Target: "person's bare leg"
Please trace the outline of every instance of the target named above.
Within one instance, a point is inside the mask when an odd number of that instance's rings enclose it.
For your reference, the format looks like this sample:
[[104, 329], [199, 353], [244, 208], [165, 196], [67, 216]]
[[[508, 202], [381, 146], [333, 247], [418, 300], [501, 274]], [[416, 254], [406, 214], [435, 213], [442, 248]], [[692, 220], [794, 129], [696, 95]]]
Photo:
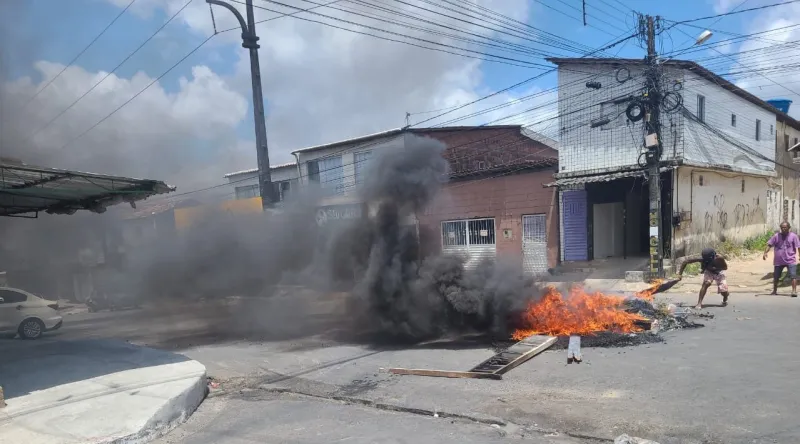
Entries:
[[699, 298], [697, 303], [695, 307], [693, 308], [700, 309], [702, 308], [702, 303], [707, 291], [711, 284], [710, 282], [704, 282], [701, 287], [699, 294]]

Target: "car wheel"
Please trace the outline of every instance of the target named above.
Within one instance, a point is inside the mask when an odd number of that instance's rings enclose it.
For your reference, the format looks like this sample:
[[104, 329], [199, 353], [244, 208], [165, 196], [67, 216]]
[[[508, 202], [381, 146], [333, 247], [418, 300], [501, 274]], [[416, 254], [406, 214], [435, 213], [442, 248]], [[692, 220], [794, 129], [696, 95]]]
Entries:
[[26, 339], [36, 339], [40, 338], [43, 334], [45, 330], [45, 325], [40, 319], [31, 318], [23, 321], [19, 328], [19, 334], [21, 338]]

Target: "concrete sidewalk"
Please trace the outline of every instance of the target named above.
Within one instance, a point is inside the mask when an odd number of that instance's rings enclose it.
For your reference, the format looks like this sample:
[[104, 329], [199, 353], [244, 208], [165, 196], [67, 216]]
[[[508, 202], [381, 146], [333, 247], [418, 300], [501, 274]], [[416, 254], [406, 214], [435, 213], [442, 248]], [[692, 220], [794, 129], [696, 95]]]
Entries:
[[114, 443], [118, 442], [133, 443], [145, 442], [164, 433], [187, 418], [204, 399], [206, 392], [206, 370], [203, 365], [184, 356], [132, 345], [125, 342], [102, 340], [61, 341], [54, 338], [35, 342], [15, 340], [0, 342], [0, 384], [4, 388], [7, 407], [0, 409], [0, 434], [5, 442], [21, 442], [32, 444]]

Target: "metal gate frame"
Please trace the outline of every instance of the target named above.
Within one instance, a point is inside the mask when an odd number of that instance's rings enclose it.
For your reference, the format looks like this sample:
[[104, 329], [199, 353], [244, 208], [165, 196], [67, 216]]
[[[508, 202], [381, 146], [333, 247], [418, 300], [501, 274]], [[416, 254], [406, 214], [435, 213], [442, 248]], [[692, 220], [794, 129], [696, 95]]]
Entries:
[[[440, 221], [441, 243], [442, 252], [446, 253], [466, 255], [468, 258], [466, 266], [468, 268], [474, 267], [483, 259], [490, 255], [493, 261], [496, 257], [497, 239], [496, 222], [494, 217], [481, 218], [448, 220]], [[487, 222], [491, 220], [492, 232], [492, 243], [478, 244], [470, 243], [470, 222]], [[459, 232], [455, 237], [457, 243], [448, 245], [445, 233], [445, 224], [454, 224], [457, 223], [464, 223], [464, 230], [459, 230]], [[470, 249], [480, 247], [484, 247], [486, 251], [483, 252]], [[460, 239], [463, 239], [463, 244], [458, 243]], [[480, 253], [489, 253], [486, 255]]]
[[[547, 252], [547, 217], [546, 213], [536, 213], [532, 214], [526, 214], [521, 216], [522, 228], [522, 232], [521, 243], [523, 259], [523, 272], [535, 274], [546, 274], [549, 267]], [[526, 218], [530, 219], [541, 218], [541, 225], [542, 229], [541, 233], [534, 233], [530, 240], [533, 243], [540, 243], [543, 248], [544, 258], [544, 265], [541, 270], [533, 270], [529, 271], [525, 265], [529, 262], [526, 258], [526, 241], [528, 241], [526, 234], [528, 234], [526, 230]], [[540, 235], [542, 240], [536, 240]]]

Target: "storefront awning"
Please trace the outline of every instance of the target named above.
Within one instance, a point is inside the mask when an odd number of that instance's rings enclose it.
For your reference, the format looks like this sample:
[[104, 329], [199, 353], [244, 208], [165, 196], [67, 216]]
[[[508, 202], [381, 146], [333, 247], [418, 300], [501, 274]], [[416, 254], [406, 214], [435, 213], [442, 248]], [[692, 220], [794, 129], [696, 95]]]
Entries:
[[168, 193], [175, 190], [161, 181], [130, 178], [63, 170], [28, 165], [16, 160], [0, 159], [0, 216], [10, 216], [43, 211], [52, 214], [72, 214], [81, 209], [101, 213], [109, 206], [125, 202], [132, 203], [154, 195]]
[[[618, 179], [636, 177], [646, 177], [648, 171], [644, 170], [629, 170], [610, 173], [599, 174], [575, 177], [569, 177], [559, 178], [554, 182], [545, 184], [544, 187], [560, 187], [590, 183], [609, 182]], [[661, 172], [667, 171], [673, 168], [661, 168]]]

